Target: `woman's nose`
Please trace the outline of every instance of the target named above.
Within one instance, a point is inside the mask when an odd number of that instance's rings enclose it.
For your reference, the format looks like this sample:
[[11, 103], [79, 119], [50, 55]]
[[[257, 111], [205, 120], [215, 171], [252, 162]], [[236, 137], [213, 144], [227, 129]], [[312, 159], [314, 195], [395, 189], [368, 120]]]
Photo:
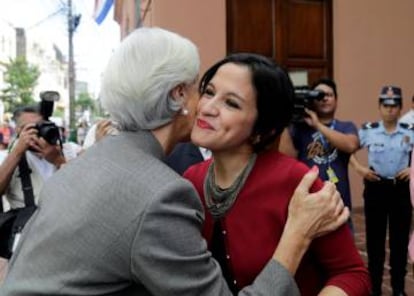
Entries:
[[217, 115], [218, 113], [218, 105], [217, 107], [218, 102], [214, 98], [210, 98], [208, 99], [204, 99], [204, 100], [200, 102], [200, 112], [205, 115]]

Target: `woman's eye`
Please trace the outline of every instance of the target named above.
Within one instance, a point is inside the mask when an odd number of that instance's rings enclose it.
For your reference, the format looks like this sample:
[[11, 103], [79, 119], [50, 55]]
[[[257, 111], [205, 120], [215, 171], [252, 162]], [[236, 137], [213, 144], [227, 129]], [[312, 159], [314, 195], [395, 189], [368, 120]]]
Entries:
[[204, 91], [204, 95], [208, 96], [209, 97], [215, 96], [214, 95], [214, 91], [211, 89], [207, 89]]
[[240, 105], [235, 100], [231, 99], [227, 99], [225, 102], [227, 106], [231, 107], [232, 108], [240, 109]]

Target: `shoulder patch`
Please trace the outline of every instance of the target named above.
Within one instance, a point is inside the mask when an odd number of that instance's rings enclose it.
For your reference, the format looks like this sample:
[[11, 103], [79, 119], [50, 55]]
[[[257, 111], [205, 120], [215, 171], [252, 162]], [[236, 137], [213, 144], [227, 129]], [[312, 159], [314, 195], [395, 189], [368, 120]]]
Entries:
[[405, 129], [412, 130], [414, 130], [414, 124], [411, 124], [402, 122], [398, 124], [400, 125], [399, 126]]
[[377, 122], [366, 122], [368, 123], [364, 123], [362, 126], [362, 129], [370, 129], [377, 128], [379, 127], [379, 123]]

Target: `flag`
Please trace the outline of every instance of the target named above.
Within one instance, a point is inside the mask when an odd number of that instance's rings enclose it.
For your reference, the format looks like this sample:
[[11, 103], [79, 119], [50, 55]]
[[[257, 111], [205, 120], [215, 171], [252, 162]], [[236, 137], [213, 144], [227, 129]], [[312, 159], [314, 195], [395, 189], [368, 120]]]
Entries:
[[114, 0], [95, 0], [94, 18], [97, 24], [101, 24], [103, 22], [112, 6], [114, 2]]

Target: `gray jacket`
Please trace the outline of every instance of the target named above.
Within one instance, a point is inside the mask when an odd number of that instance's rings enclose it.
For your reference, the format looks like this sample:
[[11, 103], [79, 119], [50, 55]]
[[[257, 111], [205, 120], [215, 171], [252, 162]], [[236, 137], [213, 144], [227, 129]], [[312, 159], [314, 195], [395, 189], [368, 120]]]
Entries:
[[[211, 296], [231, 294], [222, 276], [219, 265], [212, 257], [200, 232], [204, 217], [203, 208], [191, 184], [167, 167], [161, 160], [163, 153], [160, 145], [150, 132], [125, 132], [115, 136], [108, 137], [95, 145], [56, 173], [46, 182], [40, 196], [39, 208], [26, 226], [16, 251], [11, 260], [5, 282], [0, 288], [1, 295], [176, 295], [206, 295]], [[245, 288], [239, 295], [299, 295], [293, 279], [285, 269], [274, 260], [270, 261], [253, 285]]]

